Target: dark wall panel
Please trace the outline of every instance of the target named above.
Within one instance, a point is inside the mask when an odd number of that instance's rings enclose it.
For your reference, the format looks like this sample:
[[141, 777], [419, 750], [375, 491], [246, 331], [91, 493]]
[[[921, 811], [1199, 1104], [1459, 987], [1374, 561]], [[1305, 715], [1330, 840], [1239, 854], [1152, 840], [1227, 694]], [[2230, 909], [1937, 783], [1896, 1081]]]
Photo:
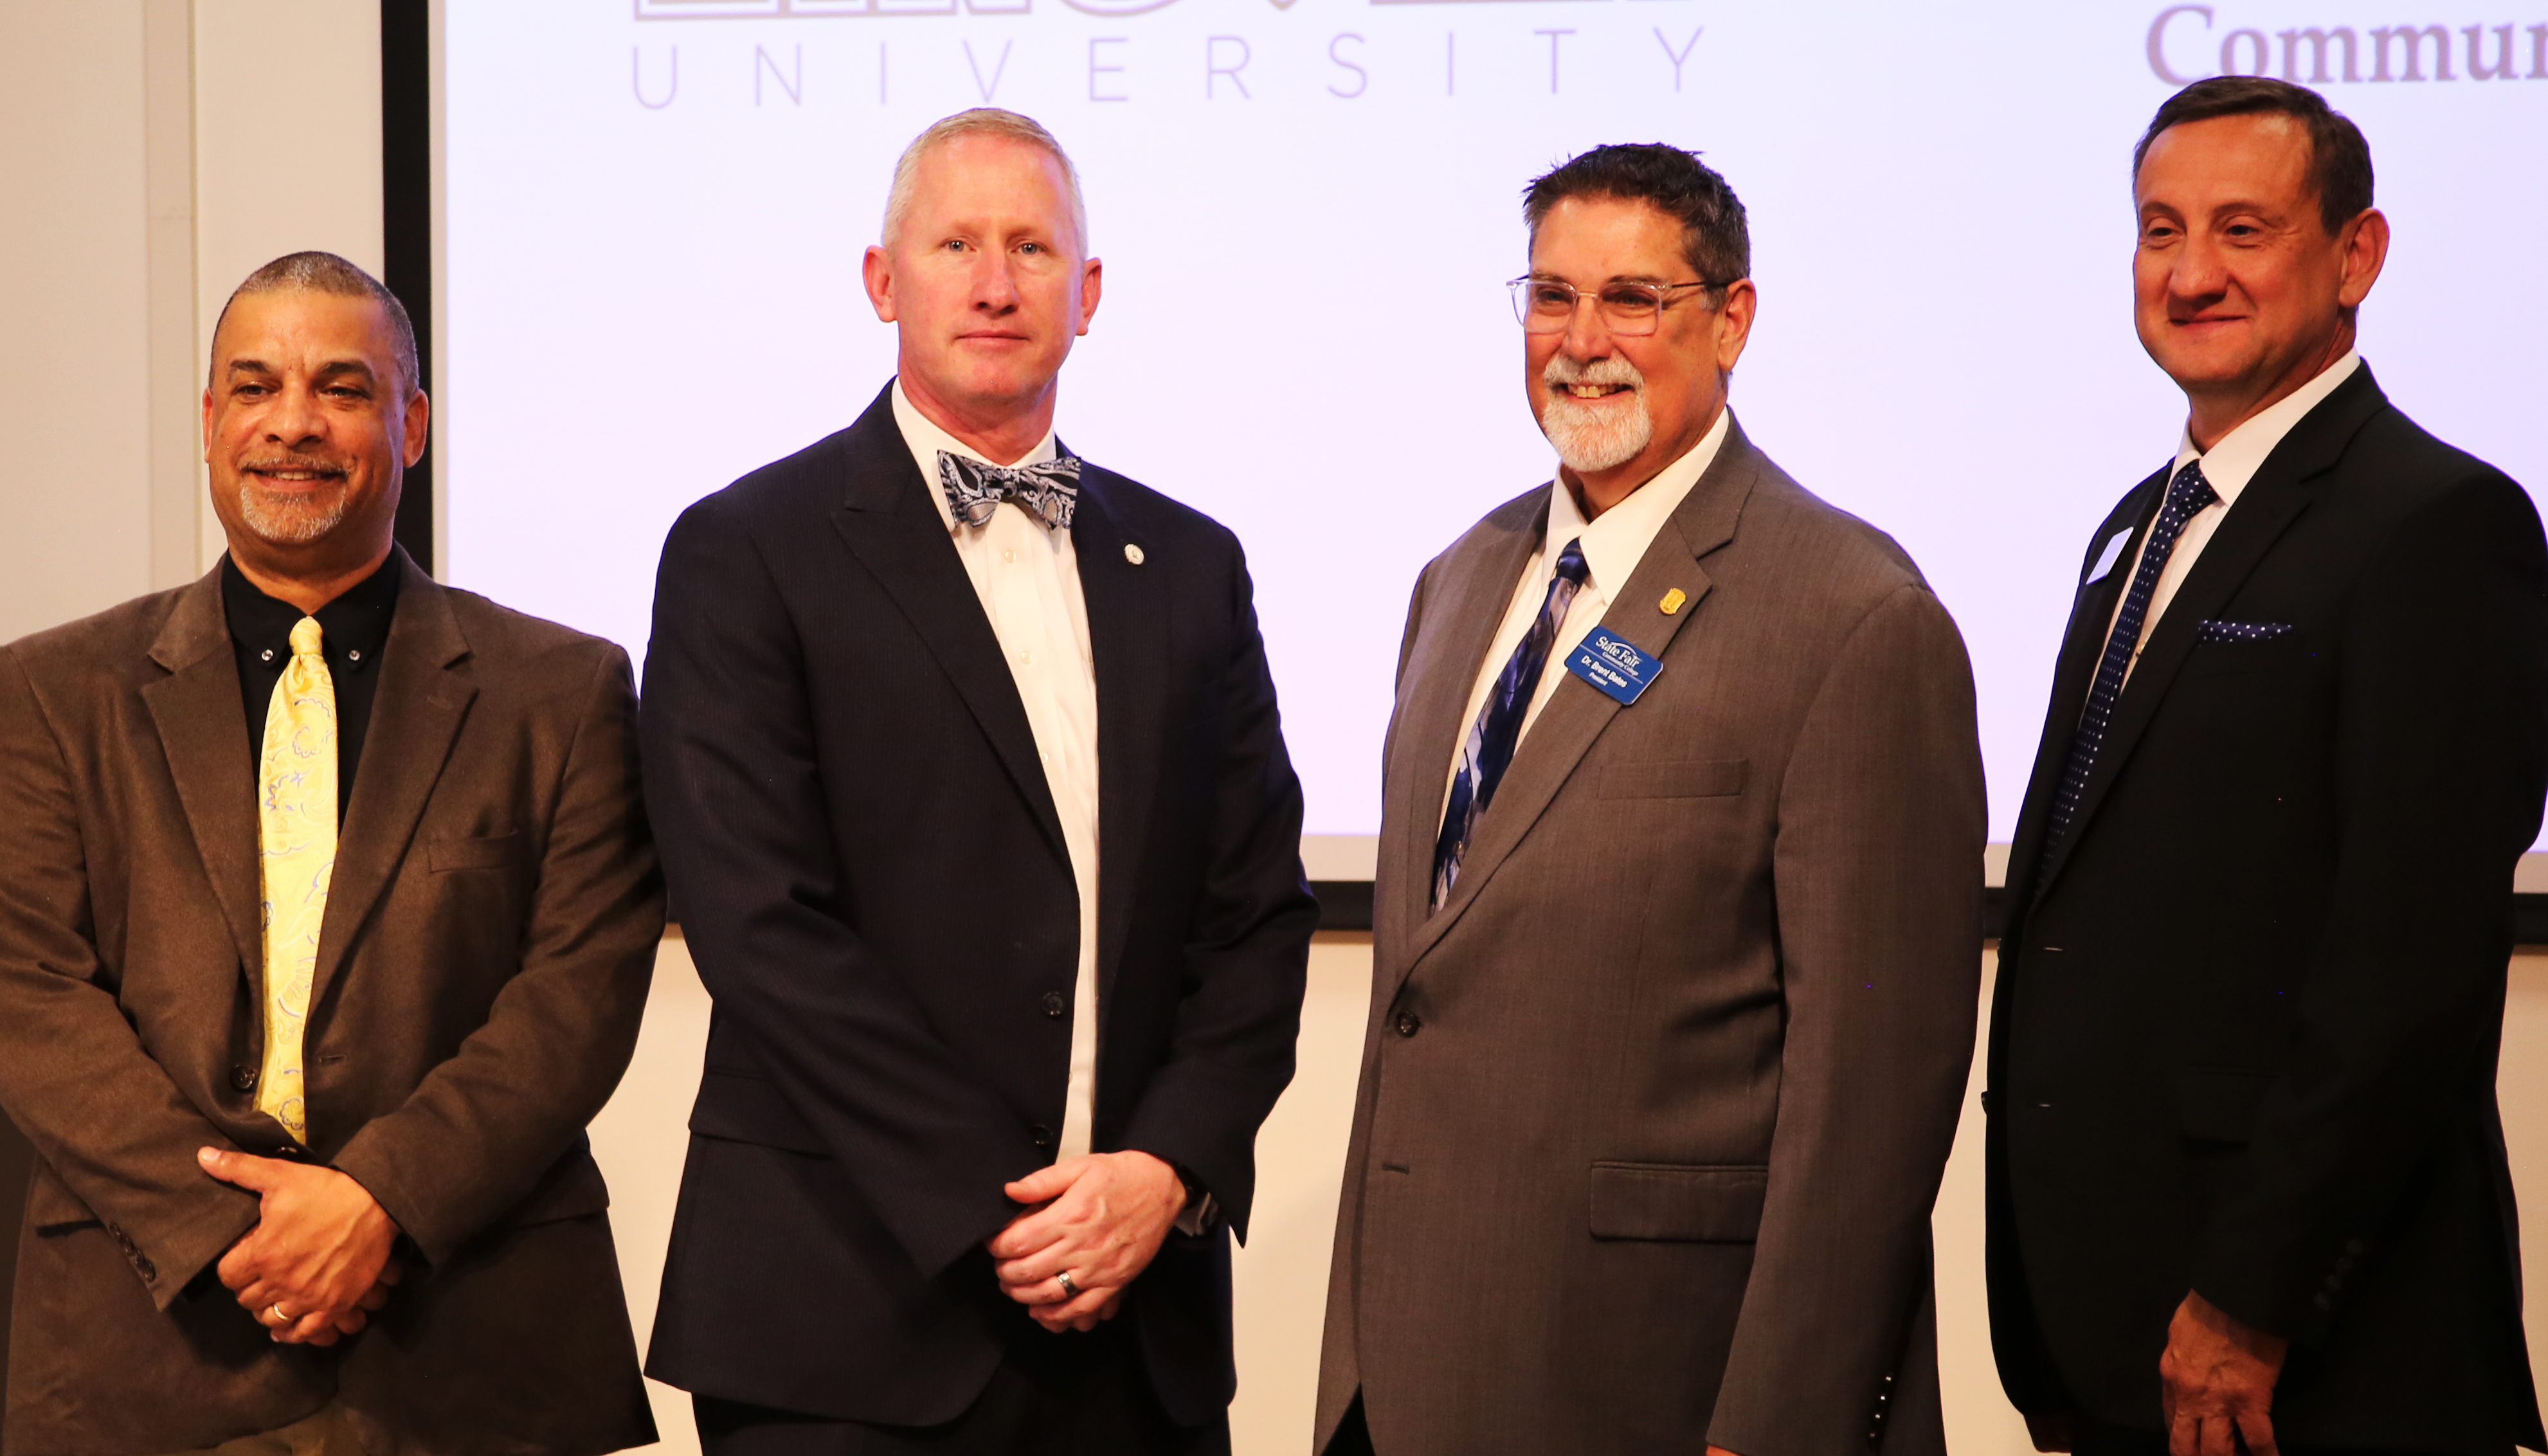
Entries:
[[[385, 283], [407, 308], [415, 330], [421, 376], [429, 384], [433, 377], [433, 267], [432, 244], [430, 12], [429, 0], [384, 0], [381, 5]], [[434, 450], [431, 445], [408, 475], [395, 528], [399, 542], [427, 573], [435, 573], [433, 476]]]

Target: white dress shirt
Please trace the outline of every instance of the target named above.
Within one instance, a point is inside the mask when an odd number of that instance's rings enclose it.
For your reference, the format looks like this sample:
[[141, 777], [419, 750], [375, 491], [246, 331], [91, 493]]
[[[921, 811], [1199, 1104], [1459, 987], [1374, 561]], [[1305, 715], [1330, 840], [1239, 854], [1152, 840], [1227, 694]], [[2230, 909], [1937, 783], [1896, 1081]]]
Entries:
[[1565, 664], [1606, 613], [1616, 593], [1625, 587], [1660, 530], [1713, 461], [1729, 431], [1730, 410], [1720, 408], [1716, 421], [1694, 446], [1590, 523], [1562, 476], [1551, 482], [1547, 525], [1540, 548], [1523, 566], [1502, 622], [1483, 662], [1451, 751], [1442, 803], [1447, 805], [1469, 735], [1505, 665], [1542, 610], [1559, 555], [1569, 541], [1579, 541], [1589, 572], [1562, 620], [1516, 740], [1516, 751], [1558, 684], [1568, 676]]
[[[2202, 474], [2221, 500], [2192, 516], [2180, 532], [2159, 577], [2143, 618], [2140, 637], [2126, 670], [2127, 682], [2151, 632], [2223, 519], [2261, 465], [2293, 427], [2360, 367], [2359, 352], [2349, 351], [2294, 393], [2230, 430], [2207, 452], [2194, 447], [2188, 423], [2169, 471], [2170, 479], [2190, 461], [2202, 460]], [[2109, 625], [2109, 639], [2142, 556], [2138, 552], [2133, 561], [2116, 566], [2126, 574]]]
[[1004, 501], [981, 527], [958, 524], [940, 485], [938, 453], [944, 451], [997, 466], [1042, 463], [1057, 457], [1051, 431], [1018, 461], [990, 462], [925, 417], [895, 381], [890, 394], [895, 419], [928, 487], [926, 493], [948, 528], [1003, 654], [1024, 707], [1063, 834], [1077, 891], [1079, 929], [1064, 1117], [1055, 1161], [1091, 1151], [1098, 1048], [1097, 975], [1099, 774], [1096, 690], [1086, 610], [1070, 532], [1052, 529], [1014, 502]]

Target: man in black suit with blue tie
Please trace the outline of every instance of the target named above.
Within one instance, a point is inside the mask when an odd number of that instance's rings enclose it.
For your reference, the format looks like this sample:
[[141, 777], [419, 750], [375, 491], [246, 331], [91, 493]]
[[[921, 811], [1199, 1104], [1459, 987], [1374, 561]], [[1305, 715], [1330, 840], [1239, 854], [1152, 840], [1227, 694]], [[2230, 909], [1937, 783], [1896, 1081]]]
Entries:
[[2311, 91], [2267, 78], [2226, 77], [2189, 86], [2158, 111], [2135, 155], [2137, 319], [2143, 346], [2187, 393], [2190, 416], [2175, 460], [2129, 494], [2091, 538], [2016, 840], [1989, 1050], [1989, 1258], [1994, 1343], [2005, 1385], [2045, 1450], [2216, 1456], [2282, 1451], [2497, 1452], [2544, 1445], [2520, 1320], [2514, 1212], [2495, 1094], [2516, 860], [2536, 837], [2548, 774], [2548, 554], [2531, 500], [2502, 473], [2427, 435], [2389, 403], [2354, 350], [2355, 315], [2380, 272], [2389, 239], [2361, 134]]
[[941, 121], [905, 151], [864, 280], [880, 318], [898, 325], [899, 376], [854, 425], [692, 505], [666, 542], [641, 712], [648, 798], [689, 949], [716, 1004], [648, 1371], [692, 1393], [711, 1456], [1226, 1454], [1232, 1375], [1228, 1238], [1246, 1228], [1255, 1132], [1291, 1075], [1309, 940], [1318, 918], [1297, 860], [1302, 812], [1237, 541], [1200, 513], [1061, 452], [1052, 428], [1057, 371], [1100, 298], [1075, 177], [1054, 139], [1029, 119], [986, 109]]

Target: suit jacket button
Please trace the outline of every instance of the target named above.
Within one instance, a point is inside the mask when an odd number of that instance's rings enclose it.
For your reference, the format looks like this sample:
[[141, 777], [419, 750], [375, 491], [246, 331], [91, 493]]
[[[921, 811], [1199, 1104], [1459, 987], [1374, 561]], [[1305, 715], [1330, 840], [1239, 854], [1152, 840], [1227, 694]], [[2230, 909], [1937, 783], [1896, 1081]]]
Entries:
[[1395, 1029], [1402, 1038], [1411, 1038], [1416, 1035], [1422, 1024], [1419, 1018], [1410, 1013], [1402, 1013], [1396, 1018]]
[[230, 1072], [229, 1080], [234, 1090], [244, 1093], [253, 1091], [258, 1081], [258, 1068], [243, 1064], [233, 1066]]
[[1057, 991], [1045, 993], [1041, 1003], [1046, 1016], [1056, 1019], [1064, 1016], [1067, 1009], [1066, 999]]
[[1054, 1136], [1048, 1128], [1041, 1125], [1031, 1127], [1033, 1144], [1040, 1149], [1048, 1149], [1053, 1145]]

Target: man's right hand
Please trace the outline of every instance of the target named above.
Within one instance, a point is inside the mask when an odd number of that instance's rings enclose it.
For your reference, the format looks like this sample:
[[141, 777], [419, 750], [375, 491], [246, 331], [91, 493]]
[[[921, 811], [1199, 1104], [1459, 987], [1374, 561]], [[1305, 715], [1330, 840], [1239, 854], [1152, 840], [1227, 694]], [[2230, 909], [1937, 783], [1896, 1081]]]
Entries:
[[389, 1254], [399, 1228], [356, 1180], [332, 1169], [206, 1147], [198, 1155], [205, 1173], [260, 1195], [260, 1221], [219, 1263], [219, 1278], [278, 1342], [327, 1345], [364, 1327], [369, 1313], [380, 1308], [401, 1276]]

